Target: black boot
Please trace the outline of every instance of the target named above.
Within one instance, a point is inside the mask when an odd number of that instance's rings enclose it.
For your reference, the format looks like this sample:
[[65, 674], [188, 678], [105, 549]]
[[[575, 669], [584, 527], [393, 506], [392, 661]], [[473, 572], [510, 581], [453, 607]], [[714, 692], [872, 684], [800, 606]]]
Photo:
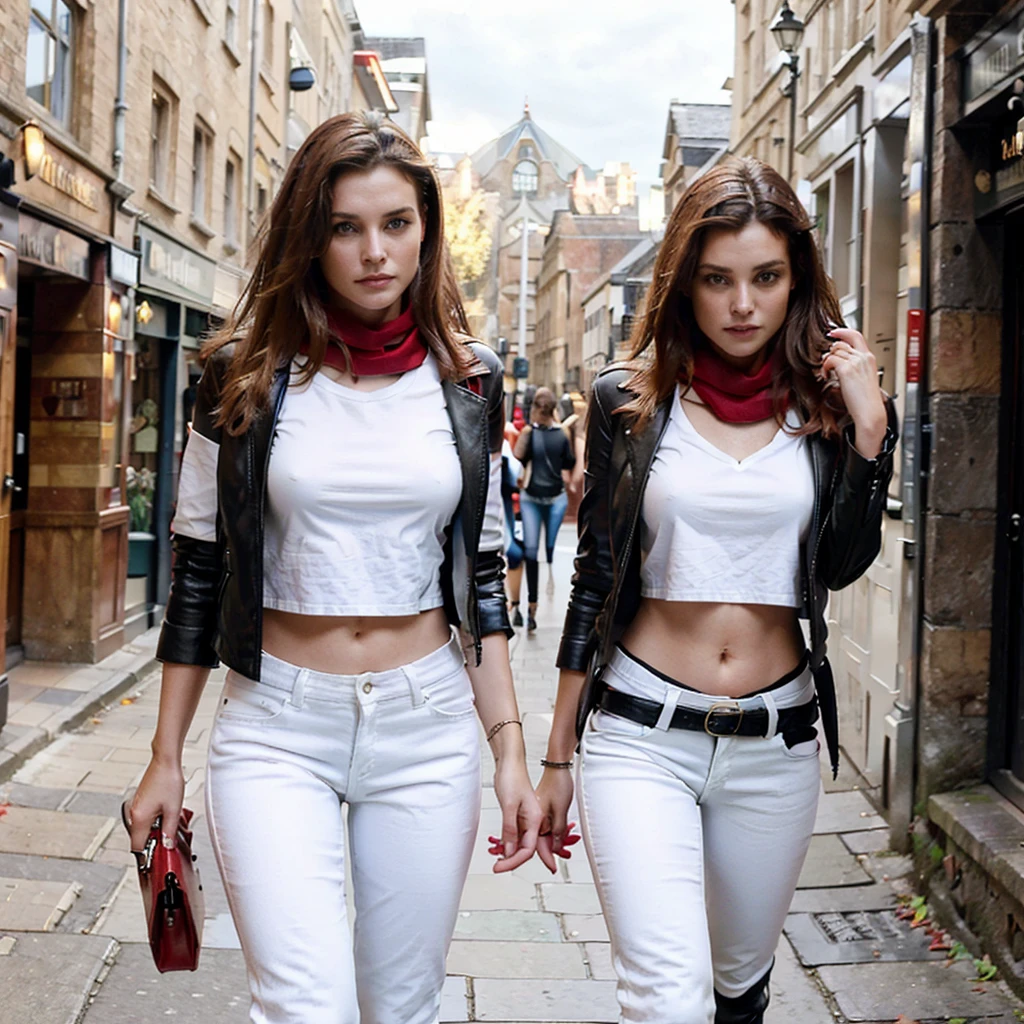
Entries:
[[726, 997], [715, 991], [716, 1010], [715, 1024], [763, 1024], [765, 1011], [769, 1003], [769, 978], [773, 967], [769, 967], [768, 971], [749, 989], [739, 997]]

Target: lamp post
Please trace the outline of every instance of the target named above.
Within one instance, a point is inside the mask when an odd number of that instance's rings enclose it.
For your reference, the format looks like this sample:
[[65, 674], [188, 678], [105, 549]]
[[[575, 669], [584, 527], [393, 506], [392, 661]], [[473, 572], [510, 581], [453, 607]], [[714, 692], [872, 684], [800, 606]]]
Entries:
[[799, 66], [799, 49], [805, 29], [804, 24], [790, 8], [788, 0], [784, 0], [781, 9], [770, 29], [780, 50], [788, 56], [789, 79], [786, 87], [790, 101], [790, 122], [788, 168], [788, 177], [791, 182], [794, 172], [797, 99], [797, 81], [800, 75]]

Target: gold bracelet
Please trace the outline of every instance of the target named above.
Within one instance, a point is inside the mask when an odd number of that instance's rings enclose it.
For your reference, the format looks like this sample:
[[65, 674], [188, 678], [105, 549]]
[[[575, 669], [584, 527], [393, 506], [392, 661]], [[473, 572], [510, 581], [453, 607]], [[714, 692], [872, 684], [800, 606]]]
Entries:
[[522, 721], [515, 719], [514, 719], [500, 721], [487, 732], [486, 737], [487, 742], [490, 742], [497, 733], [505, 726], [509, 724], [518, 724], [522, 728]]
[[561, 769], [569, 770], [573, 768], [574, 764], [573, 760], [563, 761], [553, 761], [546, 758], [541, 758], [540, 761], [541, 765], [546, 768]]

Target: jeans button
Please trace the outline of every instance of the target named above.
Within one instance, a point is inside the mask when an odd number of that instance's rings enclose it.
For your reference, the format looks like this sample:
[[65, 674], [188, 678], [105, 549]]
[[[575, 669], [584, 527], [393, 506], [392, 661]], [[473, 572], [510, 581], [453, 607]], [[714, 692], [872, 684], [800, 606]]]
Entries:
[[368, 680], [363, 684], [362, 688], [364, 693], [369, 694], [373, 688], [373, 684]]

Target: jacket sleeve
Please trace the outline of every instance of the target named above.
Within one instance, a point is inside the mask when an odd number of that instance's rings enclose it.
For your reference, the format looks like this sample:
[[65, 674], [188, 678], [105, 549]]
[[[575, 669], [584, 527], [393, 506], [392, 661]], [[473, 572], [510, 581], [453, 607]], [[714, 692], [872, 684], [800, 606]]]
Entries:
[[163, 662], [213, 667], [219, 664], [214, 648], [220, 584], [223, 566], [223, 547], [218, 528], [217, 465], [222, 430], [213, 421], [219, 400], [221, 359], [215, 354], [208, 362], [199, 384], [192, 426], [182, 459], [176, 513], [172, 524], [173, 548], [172, 582], [161, 630], [156, 657]]
[[615, 571], [610, 542], [610, 505], [611, 483], [608, 476], [614, 433], [614, 426], [601, 398], [601, 380], [592, 389], [591, 406], [587, 419], [584, 491], [577, 517], [579, 539], [572, 586], [556, 663], [559, 668], [577, 671], [586, 671], [595, 640], [594, 626], [611, 589]]
[[502, 447], [504, 440], [504, 399], [503, 374], [500, 362], [491, 350], [481, 345], [474, 345], [474, 349], [490, 370], [483, 394], [487, 401], [487, 429], [489, 456], [489, 477], [484, 512], [484, 518], [477, 555], [475, 581], [481, 636], [502, 632], [509, 638], [515, 635], [509, 620], [504, 583], [505, 571], [504, 548], [504, 508], [501, 491], [502, 473]]
[[853, 445], [853, 426], [846, 427], [840, 450], [840, 463], [836, 471], [830, 509], [818, 553], [817, 577], [825, 586], [834, 591], [841, 590], [859, 578], [873, 562], [880, 550], [882, 518], [893, 469], [893, 455], [899, 436], [899, 424], [892, 399], [886, 396], [888, 424], [881, 451], [875, 459], [865, 459]]

